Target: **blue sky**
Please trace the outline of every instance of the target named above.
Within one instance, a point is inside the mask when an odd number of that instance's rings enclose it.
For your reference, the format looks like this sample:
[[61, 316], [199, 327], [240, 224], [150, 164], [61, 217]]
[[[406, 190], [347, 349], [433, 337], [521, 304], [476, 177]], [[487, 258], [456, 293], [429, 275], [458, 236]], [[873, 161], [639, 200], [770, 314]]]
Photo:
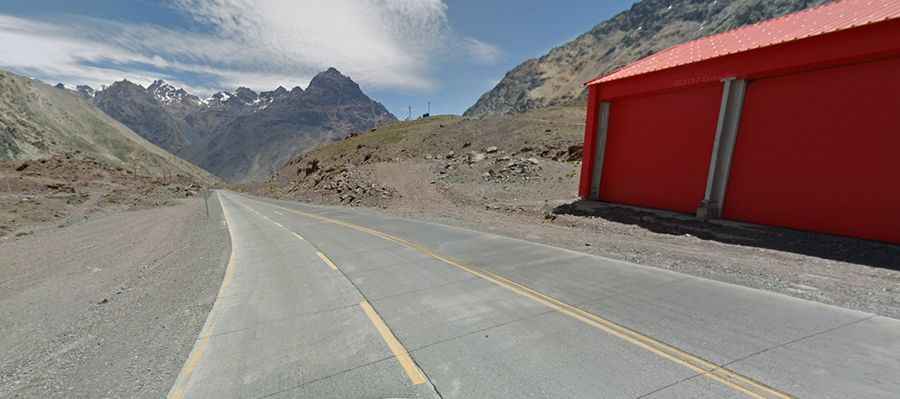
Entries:
[[472, 0], [259, 0], [5, 0], [0, 3], [0, 67], [53, 83], [101, 85], [125, 78], [145, 85], [159, 77], [201, 95], [243, 86], [259, 90], [306, 85], [317, 72], [334, 66], [357, 81], [369, 95], [380, 101], [398, 116], [405, 116], [408, 105], [412, 105], [415, 113], [424, 113], [426, 102], [432, 101], [432, 113], [462, 113], [507, 72], [527, 58], [536, 57], [586, 31], [598, 23], [631, 6], [632, 0], [572, 0], [563, 3], [543, 0], [496, 1]]

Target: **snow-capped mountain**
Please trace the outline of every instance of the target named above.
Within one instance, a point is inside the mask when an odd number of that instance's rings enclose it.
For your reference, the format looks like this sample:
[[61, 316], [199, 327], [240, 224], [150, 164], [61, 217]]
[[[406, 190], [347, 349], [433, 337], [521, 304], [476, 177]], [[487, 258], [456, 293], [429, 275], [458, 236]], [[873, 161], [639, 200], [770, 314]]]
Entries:
[[177, 88], [170, 84], [162, 80], [155, 80], [146, 90], [160, 102], [165, 105], [169, 105], [179, 103], [185, 103], [185, 102], [196, 105], [201, 105], [200, 99], [196, 96], [190, 94], [182, 88]]
[[223, 91], [218, 92], [207, 98], [203, 99], [203, 104], [209, 106], [219, 106], [230, 100], [233, 96], [230, 93]]
[[258, 93], [244, 86], [231, 91], [221, 91], [203, 99], [185, 90], [159, 79], [146, 88], [123, 79], [97, 92], [86, 86], [77, 90], [106, 113], [155, 144], [200, 166], [221, 177], [232, 180], [242, 180], [266, 177], [288, 159], [309, 146], [322, 141], [346, 136], [353, 132], [365, 131], [380, 123], [396, 119], [382, 105], [366, 96], [357, 84], [333, 68], [315, 76], [306, 90], [296, 86], [291, 91], [283, 87]]
[[[283, 87], [279, 87], [275, 90], [271, 91], [265, 91], [258, 93], [248, 88], [240, 87], [233, 92], [223, 91], [218, 92], [209, 97], [201, 100], [201, 104], [211, 107], [218, 107], [232, 105], [237, 105], [246, 107], [253, 112], [263, 110], [269, 107], [273, 102], [284, 98], [292, 93]], [[298, 87], [295, 93], [301, 93], [303, 90]]]

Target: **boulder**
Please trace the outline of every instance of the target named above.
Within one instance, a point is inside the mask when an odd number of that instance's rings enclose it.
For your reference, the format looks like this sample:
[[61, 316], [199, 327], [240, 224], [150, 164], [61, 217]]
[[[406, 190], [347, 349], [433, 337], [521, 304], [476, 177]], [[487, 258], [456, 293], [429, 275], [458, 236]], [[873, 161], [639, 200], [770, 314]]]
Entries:
[[468, 155], [468, 161], [470, 164], [475, 163], [482, 161], [487, 157], [484, 153], [474, 152], [470, 152]]

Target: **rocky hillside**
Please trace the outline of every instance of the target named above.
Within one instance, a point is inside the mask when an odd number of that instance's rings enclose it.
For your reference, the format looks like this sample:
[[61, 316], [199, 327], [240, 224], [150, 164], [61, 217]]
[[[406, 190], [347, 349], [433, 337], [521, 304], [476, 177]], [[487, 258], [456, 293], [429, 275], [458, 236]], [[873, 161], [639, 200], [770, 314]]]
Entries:
[[584, 91], [582, 84], [598, 75], [607, 73], [617, 68], [671, 46], [745, 25], [754, 23], [827, 2], [827, 0], [643, 0], [634, 4], [631, 8], [604, 22], [572, 41], [554, 49], [539, 59], [530, 59], [510, 71], [493, 89], [482, 96], [464, 115], [471, 116], [496, 113], [521, 112], [542, 107], [569, 103], [582, 98]]
[[98, 92], [94, 95], [93, 100], [96, 106], [149, 141], [175, 154], [181, 152], [190, 142], [190, 128], [183, 119], [177, 118], [173, 113], [169, 113], [162, 103], [155, 97], [151, 91], [131, 82], [125, 80], [115, 83], [106, 89]]
[[203, 99], [160, 80], [145, 88], [127, 81], [116, 82], [108, 88], [94, 93], [92, 89], [80, 87], [78, 91], [107, 113], [152, 142], [197, 165], [223, 178], [234, 181], [252, 180], [268, 176], [290, 157], [317, 144], [344, 137], [352, 132], [366, 131], [378, 125], [396, 119], [382, 105], [366, 96], [357, 84], [333, 68], [315, 76], [306, 90], [297, 87], [289, 91], [283, 87], [259, 93], [247, 88], [239, 88], [233, 92], [220, 92]]
[[81, 157], [87, 157], [115, 168], [120, 168], [145, 176], [169, 176], [182, 175], [198, 182], [211, 183], [216, 180], [206, 172], [152, 144], [92, 105], [76, 93], [0, 70], [0, 160], [26, 160], [43, 159], [62, 154], [77, 154]]
[[291, 159], [268, 181], [256, 187], [260, 194], [323, 203], [387, 207], [435, 207], [463, 205], [489, 209], [526, 208], [532, 212], [540, 212], [546, 200], [575, 197], [583, 131], [583, 110], [579, 107], [554, 107], [517, 115], [498, 115], [477, 119], [454, 116], [437, 116], [414, 121], [393, 123], [363, 134], [325, 145]]

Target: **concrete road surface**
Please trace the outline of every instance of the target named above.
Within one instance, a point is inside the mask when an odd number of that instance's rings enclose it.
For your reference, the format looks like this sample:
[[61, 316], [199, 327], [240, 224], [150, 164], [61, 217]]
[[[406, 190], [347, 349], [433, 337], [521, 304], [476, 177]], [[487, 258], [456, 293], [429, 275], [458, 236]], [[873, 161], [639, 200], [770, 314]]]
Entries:
[[228, 192], [219, 192], [232, 238], [231, 260], [214, 308], [169, 396], [173, 398], [799, 398], [900, 398], [900, 321], [765, 292], [484, 233], [385, 216], [369, 211], [257, 199]]

